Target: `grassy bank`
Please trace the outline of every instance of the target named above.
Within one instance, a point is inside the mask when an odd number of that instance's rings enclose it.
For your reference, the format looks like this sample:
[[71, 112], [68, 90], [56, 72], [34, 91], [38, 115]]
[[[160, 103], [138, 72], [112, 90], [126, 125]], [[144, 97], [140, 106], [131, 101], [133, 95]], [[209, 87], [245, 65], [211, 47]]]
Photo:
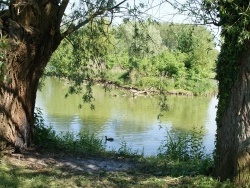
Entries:
[[[37, 169], [17, 166], [5, 161], [6, 160], [1, 160], [0, 169], [0, 187], [21, 187], [25, 188], [46, 187], [110, 187], [178, 187], [219, 187], [217, 188], [226, 187], [233, 187], [233, 185], [228, 182], [224, 182], [222, 183], [208, 176], [202, 175], [191, 176], [187, 175], [180, 175], [178, 176], [170, 174], [168, 175], [155, 175], [151, 173], [144, 173], [138, 170], [130, 172], [117, 172], [107, 173], [103, 172], [95, 173], [84, 173], [74, 172], [56, 167], [52, 165], [44, 169]], [[185, 165], [181, 168], [184, 169]]]
[[[143, 154], [137, 151], [132, 151], [125, 143], [116, 151], [105, 151], [104, 143], [100, 140], [96, 139], [94, 135], [86, 134], [80, 134], [76, 136], [69, 133], [57, 135], [51, 128], [45, 127], [40, 112], [36, 113], [36, 150], [28, 153], [29, 154], [2, 156], [0, 163], [0, 187], [22, 187], [26, 188], [35, 187], [127, 187], [211, 187], [235, 187], [229, 182], [220, 182], [216, 179], [212, 178], [211, 173], [213, 169], [213, 162], [211, 156], [207, 155], [204, 150], [201, 139], [195, 131], [193, 135], [179, 138], [174, 135], [166, 135], [166, 139], [159, 150], [159, 155], [154, 157], [144, 157]], [[93, 166], [94, 162], [101, 162], [105, 161], [111, 164], [118, 162], [118, 166], [121, 164], [128, 164], [133, 166], [126, 171], [112, 170], [107, 171], [102, 169], [90, 171], [86, 169], [79, 169], [81, 161], [85, 161], [87, 166]]]

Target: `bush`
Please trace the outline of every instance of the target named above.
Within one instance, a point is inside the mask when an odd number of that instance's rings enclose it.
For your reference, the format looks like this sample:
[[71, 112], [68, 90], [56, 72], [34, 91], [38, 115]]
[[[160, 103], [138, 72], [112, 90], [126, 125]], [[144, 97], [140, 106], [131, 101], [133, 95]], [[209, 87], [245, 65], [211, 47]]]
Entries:
[[177, 132], [175, 132], [171, 134], [168, 132], [167, 133], [166, 139], [163, 144], [159, 149], [160, 151], [159, 155], [168, 158], [169, 160], [180, 161], [192, 161], [204, 159], [208, 157], [208, 156], [205, 152], [205, 148], [203, 144], [203, 140], [201, 130], [197, 131], [194, 127], [193, 130], [191, 134], [180, 134]]
[[213, 161], [210, 155], [206, 154], [204, 148], [202, 140], [201, 131], [197, 131], [194, 127], [193, 133], [189, 134], [182, 134], [175, 132], [171, 134], [167, 131], [167, 136], [159, 150], [160, 151], [157, 157], [151, 157], [147, 158], [142, 162], [140, 167], [143, 172], [152, 173], [156, 175], [170, 175], [175, 177], [184, 176], [207, 175], [211, 175], [213, 168]]

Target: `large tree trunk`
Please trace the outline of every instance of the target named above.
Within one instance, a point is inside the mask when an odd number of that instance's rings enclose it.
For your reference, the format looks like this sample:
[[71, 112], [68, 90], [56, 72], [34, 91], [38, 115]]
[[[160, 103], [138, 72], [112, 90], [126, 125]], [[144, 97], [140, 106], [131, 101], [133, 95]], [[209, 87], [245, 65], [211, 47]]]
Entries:
[[27, 147], [32, 141], [33, 130], [34, 120], [33, 116], [35, 103], [36, 92], [38, 84], [39, 79], [32, 75], [28, 75], [24, 77], [19, 77], [20, 71], [16, 69], [11, 71], [11, 73], [8, 77], [5, 83], [2, 83], [0, 87], [0, 92], [1, 100], [0, 98], [1, 110], [0, 122], [1, 126], [1, 135], [9, 142], [14, 144], [18, 148], [23, 147]]
[[9, 11], [5, 17], [1, 17], [1, 21], [4, 29], [3, 31], [8, 40], [7, 59], [5, 64], [6, 70], [4, 78], [0, 82], [0, 138], [15, 146], [17, 150], [31, 145], [33, 141], [34, 131], [34, 111], [37, 91], [39, 80], [47, 63], [52, 53], [57, 47], [61, 40], [59, 28], [60, 25], [59, 6], [47, 0], [41, 1], [25, 1], [17, 0], [15, 1], [11, 1]]
[[[219, 98], [219, 104], [222, 104], [225, 99], [226, 94], [230, 96], [227, 104], [223, 104], [227, 106], [226, 107], [223, 113], [219, 114], [217, 121], [217, 134], [216, 147], [215, 170], [215, 174], [222, 180], [230, 179], [230, 180], [235, 182], [241, 186], [245, 186], [250, 183], [250, 41], [245, 41], [243, 50], [237, 54], [235, 62], [235, 67], [228, 65], [223, 66], [231, 66], [232, 71], [236, 72], [236, 77], [237, 78], [233, 79], [233, 75], [227, 77], [228, 80], [232, 79], [233, 84], [231, 89], [231, 93], [227, 93], [223, 94], [224, 98], [222, 97]], [[228, 68], [224, 68], [224, 72], [229, 71]], [[223, 48], [221, 53], [225, 52]], [[228, 58], [234, 58], [233, 54], [232, 56]], [[231, 50], [228, 47], [227, 51]]]

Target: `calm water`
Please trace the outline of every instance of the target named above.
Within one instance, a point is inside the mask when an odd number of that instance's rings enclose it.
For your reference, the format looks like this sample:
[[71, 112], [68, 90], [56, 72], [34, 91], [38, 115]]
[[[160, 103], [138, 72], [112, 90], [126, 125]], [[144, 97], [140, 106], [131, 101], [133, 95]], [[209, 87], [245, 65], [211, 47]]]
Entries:
[[126, 91], [113, 90], [105, 93], [104, 89], [100, 86], [93, 86], [95, 101], [94, 100], [95, 110], [91, 110], [87, 104], [81, 109], [77, 108], [81, 101], [81, 96], [74, 95], [67, 98], [64, 97], [67, 91], [67, 86], [57, 79], [46, 79], [44, 88], [38, 93], [36, 106], [42, 109], [44, 116], [46, 125], [51, 125], [56, 132], [64, 132], [69, 131], [77, 133], [87, 131], [94, 134], [99, 138], [104, 140], [104, 136], [113, 137], [116, 141], [106, 143], [107, 149], [119, 149], [123, 140], [134, 150], [143, 150], [146, 156], [158, 154], [158, 149], [166, 135], [166, 131], [173, 132], [191, 132], [193, 127], [201, 129], [204, 136], [204, 142], [206, 149], [210, 154], [214, 148], [214, 138], [216, 127], [215, 121], [217, 100], [216, 98], [194, 97], [180, 97], [172, 96], [168, 98], [169, 111], [165, 113], [161, 120], [156, 119], [159, 112], [159, 108], [157, 104], [157, 98], [141, 96], [136, 98], [126, 95]]

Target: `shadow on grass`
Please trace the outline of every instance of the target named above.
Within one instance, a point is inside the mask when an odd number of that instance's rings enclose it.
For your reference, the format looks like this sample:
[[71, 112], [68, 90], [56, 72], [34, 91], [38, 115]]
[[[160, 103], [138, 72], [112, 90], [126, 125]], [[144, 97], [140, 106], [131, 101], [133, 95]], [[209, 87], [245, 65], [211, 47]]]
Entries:
[[31, 185], [37, 186], [44, 185], [45, 180], [47, 180], [49, 176], [50, 177], [56, 176], [54, 172], [49, 170], [50, 169], [44, 169], [39, 171], [26, 168], [9, 163], [11, 162], [6, 162], [8, 163], [0, 164], [1, 173], [0, 171], [0, 187], [34, 187]]
[[[11, 156], [2, 158], [0, 165], [0, 187], [22, 187], [26, 188], [30, 187], [85, 187], [148, 187], [234, 187], [228, 182], [222, 183], [202, 173], [197, 169], [198, 165], [191, 164], [189, 165], [182, 163], [177, 164], [171, 163], [157, 162], [157, 158], [151, 159], [142, 159], [138, 161], [131, 162], [125, 158], [117, 159], [77, 158], [61, 156], [60, 157], [47, 154], [31, 154], [29, 153], [20, 158]], [[122, 169], [122, 164], [131, 165], [130, 167], [125, 170]]]

